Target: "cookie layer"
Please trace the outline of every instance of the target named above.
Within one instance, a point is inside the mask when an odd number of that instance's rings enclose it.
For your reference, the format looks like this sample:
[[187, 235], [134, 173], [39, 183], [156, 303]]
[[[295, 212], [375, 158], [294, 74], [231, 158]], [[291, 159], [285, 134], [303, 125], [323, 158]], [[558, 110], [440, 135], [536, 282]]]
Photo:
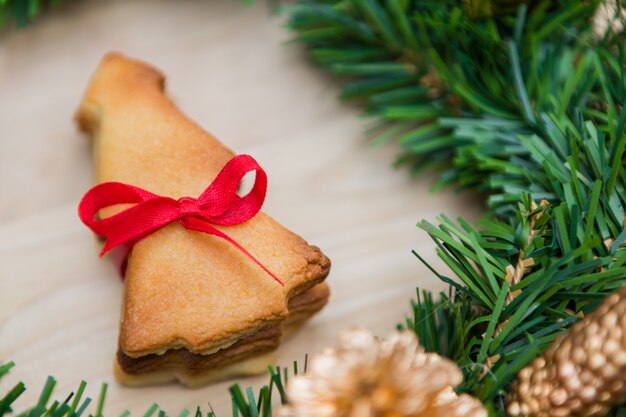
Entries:
[[[283, 288], [237, 249], [220, 238], [185, 229], [177, 223], [170, 224], [136, 243], [128, 258], [119, 342], [120, 352], [128, 358], [140, 358], [149, 355], [162, 356], [171, 352], [185, 351], [189, 354], [211, 355], [235, 346], [269, 328], [296, 327], [298, 315], [290, 316], [289, 301], [324, 280], [330, 268], [330, 261], [322, 252], [262, 212], [240, 225], [219, 228], [238, 242], [285, 283]], [[158, 194], [175, 198], [199, 195], [212, 181], [223, 166], [234, 154], [220, 142], [184, 115], [164, 93], [164, 78], [159, 71], [144, 63], [113, 53], [105, 56], [90, 83], [76, 116], [80, 128], [91, 134], [94, 140], [95, 176], [97, 182], [116, 181], [134, 185]], [[250, 350], [246, 356], [263, 354], [270, 348], [268, 338], [262, 348]], [[111, 208], [100, 212], [106, 218], [122, 208]], [[301, 311], [299, 319], [309, 317]]]
[[[119, 350], [117, 354], [116, 375], [123, 375], [122, 382], [132, 384], [133, 382], [156, 383], [178, 380], [188, 385], [194, 385], [201, 382], [212, 381], [227, 376], [241, 375], [246, 375], [257, 372], [258, 367], [248, 365], [251, 363], [258, 364], [262, 362], [256, 361], [249, 362], [251, 358], [264, 357], [270, 359], [262, 369], [272, 364], [273, 357], [267, 354], [274, 351], [278, 346], [282, 336], [298, 327], [326, 304], [329, 294], [328, 285], [322, 283], [293, 298], [289, 303], [289, 317], [279, 325], [274, 325], [258, 331], [253, 334], [238, 341], [229, 347], [208, 355], [194, 354], [185, 349], [170, 350], [161, 355], [152, 354], [136, 358], [129, 357]], [[240, 362], [240, 366], [231, 367]]]

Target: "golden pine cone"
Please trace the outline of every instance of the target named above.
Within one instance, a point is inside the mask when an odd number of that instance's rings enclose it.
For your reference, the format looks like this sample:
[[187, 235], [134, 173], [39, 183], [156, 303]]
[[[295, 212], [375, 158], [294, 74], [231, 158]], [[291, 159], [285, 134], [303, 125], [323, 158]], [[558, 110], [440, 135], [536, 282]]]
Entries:
[[608, 297], [598, 309], [574, 325], [570, 331], [556, 338], [549, 348], [529, 365], [519, 372], [517, 378], [512, 384], [506, 399], [508, 414], [512, 416], [539, 417], [554, 417], [567, 416], [578, 417], [605, 416], [611, 407], [622, 404], [626, 399], [626, 287]]
[[609, 29], [616, 33], [624, 32], [625, 28], [624, 26], [626, 19], [626, 10], [622, 4], [621, 8], [617, 0], [604, 0], [599, 4], [592, 22], [595, 36], [599, 39], [605, 36]]
[[364, 329], [355, 329], [341, 334], [341, 348], [327, 350], [313, 358], [306, 374], [297, 376], [289, 382], [288, 391], [289, 404], [280, 411], [283, 417], [487, 417], [487, 413], [481, 402], [467, 394], [457, 395], [452, 388], [462, 382], [462, 373], [454, 362], [433, 353], [425, 353], [412, 332], [395, 333], [385, 340], [380, 340]]

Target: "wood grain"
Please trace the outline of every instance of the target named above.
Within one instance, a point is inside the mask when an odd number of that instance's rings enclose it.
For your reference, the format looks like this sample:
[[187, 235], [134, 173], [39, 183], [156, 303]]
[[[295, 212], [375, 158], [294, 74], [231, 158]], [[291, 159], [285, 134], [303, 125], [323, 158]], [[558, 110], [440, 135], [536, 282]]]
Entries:
[[[30, 388], [17, 405], [20, 410], [35, 399], [48, 374], [58, 377], [57, 397], [62, 397], [84, 379], [90, 382], [88, 394], [96, 396], [101, 382], [110, 382], [106, 413], [112, 417], [127, 409], [139, 416], [156, 400], [169, 414], [210, 402], [221, 417], [231, 415], [227, 388], [233, 380], [194, 390], [175, 385], [133, 389], [118, 386], [112, 379], [111, 365], [115, 352], [122, 285], [112, 264], [97, 258], [93, 237], [76, 219], [76, 203], [91, 184], [91, 162], [88, 142], [76, 130], [71, 119], [88, 79], [104, 51], [117, 50], [153, 63], [167, 74], [169, 90], [184, 111], [237, 152], [253, 154], [263, 161], [271, 183], [264, 211], [324, 250], [334, 263], [329, 280], [333, 292], [328, 307], [279, 349], [278, 364], [285, 365], [335, 343], [337, 332], [351, 325], [366, 325], [383, 336], [407, 315], [415, 287], [441, 288], [441, 284], [409, 253], [413, 248], [438, 265], [430, 239], [413, 225], [421, 218], [432, 219], [441, 212], [475, 218], [481, 209], [475, 198], [449, 192], [429, 193], [434, 177], [411, 179], [405, 171], [390, 169], [398, 148], [393, 144], [376, 150], [367, 144], [358, 110], [335, 99], [338, 84], [309, 65], [300, 47], [290, 43], [280, 17], [272, 16], [262, 0], [249, 9], [234, 1], [98, 1], [68, 3], [22, 31], [5, 30], [0, 37], [0, 362], [14, 360], [18, 366], [0, 385], [0, 395], [20, 379]], [[266, 380], [264, 376], [239, 381], [256, 387]]]

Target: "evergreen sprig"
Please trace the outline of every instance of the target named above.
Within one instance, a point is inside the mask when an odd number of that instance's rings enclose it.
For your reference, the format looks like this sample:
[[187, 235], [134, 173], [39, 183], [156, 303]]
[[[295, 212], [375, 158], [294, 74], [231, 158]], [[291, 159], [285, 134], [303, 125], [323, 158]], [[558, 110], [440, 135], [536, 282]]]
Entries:
[[12, 21], [18, 27], [25, 27], [28, 23], [39, 15], [46, 8], [58, 6], [63, 0], [0, 0], [0, 30]]
[[[335, 1], [303, 1], [285, 9], [290, 17], [288, 25], [308, 47], [314, 62], [345, 79], [341, 97], [360, 101], [374, 120], [370, 132], [374, 134], [374, 144], [396, 139], [403, 149], [398, 163], [410, 164], [415, 173], [434, 166], [444, 169], [440, 185], [455, 184], [462, 187], [475, 188], [490, 194], [489, 206], [516, 205], [522, 191], [533, 191], [534, 198], [543, 198], [541, 192], [551, 192], [543, 183], [546, 178], [535, 178], [544, 170], [530, 154], [532, 149], [519, 143], [518, 136], [536, 134], [543, 140], [551, 130], [560, 129], [564, 135], [572, 123], [580, 124], [583, 118], [600, 117], [605, 113], [589, 108], [587, 104], [619, 103], [623, 94], [623, 42], [617, 34], [608, 33], [605, 41], [593, 43], [589, 23], [599, 2], [566, 1], [558, 7], [548, 7], [555, 2], [544, 1], [529, 11], [523, 4], [516, 16], [477, 21], [469, 18], [460, 0], [387, 1], [365, 0]], [[562, 138], [554, 137], [560, 143], [547, 143], [564, 160], [568, 153]], [[532, 164], [517, 165], [529, 159]]]
[[[314, 63], [346, 80], [340, 97], [360, 103], [371, 120], [374, 144], [397, 140], [403, 150], [398, 162], [417, 172], [433, 167], [441, 170], [439, 186], [453, 185], [485, 193], [489, 212], [475, 227], [461, 218], [454, 221], [441, 214], [437, 226], [423, 220], [417, 225], [431, 236], [451, 275], [436, 271], [416, 254], [451, 290], [436, 298], [426, 290], [412, 304], [413, 315], [403, 325], [413, 330], [427, 349], [453, 358], [465, 372], [465, 381], [459, 390], [479, 396], [495, 416], [505, 414], [500, 399], [517, 372], [581, 316], [594, 309], [605, 296], [626, 282], [625, 218], [626, 190], [625, 156], [626, 138], [626, 57], [623, 32], [593, 33], [593, 17], [600, 2], [561, 1], [518, 2], [517, 11], [510, 15], [511, 1], [407, 0], [301, 0], [287, 9], [288, 25], [306, 46]], [[614, 16], [620, 16], [622, 5], [618, 3]]]
[[[87, 385], [86, 381], [81, 382], [75, 392], [71, 392], [61, 401], [52, 399], [57, 380], [50, 375], [41, 390], [37, 403], [19, 414], [14, 412], [13, 406], [17, 399], [25, 392], [26, 388], [23, 382], [19, 382], [0, 399], [0, 417], [7, 415], [13, 415], [17, 417], [79, 417], [87, 415], [89, 417], [104, 417], [104, 408], [107, 390], [107, 383], [102, 384], [94, 410], [89, 413], [89, 409], [93, 404], [92, 398], [84, 396], [84, 391]], [[274, 397], [278, 396], [278, 403], [284, 404], [287, 400], [285, 389], [288, 382], [289, 374], [298, 375], [298, 364], [295, 360], [292, 368], [268, 367], [269, 382], [260, 388], [257, 395], [251, 387], [245, 388], [245, 394], [239, 384], [232, 385], [229, 389], [232, 406], [232, 417], [271, 417], [277, 402]], [[167, 413], [159, 407], [158, 403], [153, 403], [142, 416], [145, 417], [168, 417]], [[194, 417], [216, 417], [209, 402], [208, 411], [204, 412], [200, 406], [195, 409]], [[0, 366], [0, 380], [7, 375], [14, 366], [13, 361]], [[177, 417], [189, 417], [192, 413], [187, 409], [183, 409]], [[132, 414], [127, 410], [121, 413], [119, 417], [128, 417]], [[304, 369], [306, 373], [307, 359], [305, 356]]]

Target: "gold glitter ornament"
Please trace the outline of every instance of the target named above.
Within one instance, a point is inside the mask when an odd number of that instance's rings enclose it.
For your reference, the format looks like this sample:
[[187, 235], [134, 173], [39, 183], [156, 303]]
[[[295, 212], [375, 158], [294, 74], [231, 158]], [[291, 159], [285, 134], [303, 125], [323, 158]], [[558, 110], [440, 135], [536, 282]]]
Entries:
[[624, 27], [626, 20], [626, 7], [620, 6], [617, 0], [603, 0], [600, 4], [593, 18], [592, 23], [595, 36], [599, 39], [605, 36], [609, 29], [616, 33], [624, 32], [625, 27]]
[[290, 380], [287, 392], [290, 403], [281, 410], [281, 417], [487, 417], [487, 412], [478, 400], [468, 395], [457, 395], [452, 388], [462, 382], [462, 373], [453, 362], [436, 354], [425, 353], [412, 332], [395, 333], [385, 340], [376, 339], [367, 329], [359, 328], [341, 333], [341, 348], [326, 350], [312, 359], [307, 373]]
[[541, 417], [554, 417], [569, 416], [576, 417], [605, 416], [613, 406], [623, 404], [626, 399], [626, 287], [606, 298], [598, 309], [574, 325], [570, 331], [557, 337], [548, 349], [528, 366], [521, 370], [510, 388], [506, 399], [507, 411], [510, 416]]

